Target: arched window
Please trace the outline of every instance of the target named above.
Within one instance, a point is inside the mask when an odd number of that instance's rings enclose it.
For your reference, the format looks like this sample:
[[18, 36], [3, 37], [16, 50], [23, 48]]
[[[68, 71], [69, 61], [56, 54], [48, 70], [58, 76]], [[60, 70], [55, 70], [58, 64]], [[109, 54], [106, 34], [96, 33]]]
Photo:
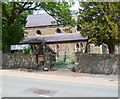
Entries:
[[56, 30], [56, 33], [61, 33], [61, 31], [58, 27]]
[[59, 49], [59, 45], [57, 43], [57, 49]]
[[76, 48], [79, 48], [79, 43], [76, 43]]
[[77, 25], [77, 31], [80, 31], [81, 29], [80, 25]]
[[42, 35], [41, 31], [40, 30], [36, 30], [36, 34], [41, 35]]

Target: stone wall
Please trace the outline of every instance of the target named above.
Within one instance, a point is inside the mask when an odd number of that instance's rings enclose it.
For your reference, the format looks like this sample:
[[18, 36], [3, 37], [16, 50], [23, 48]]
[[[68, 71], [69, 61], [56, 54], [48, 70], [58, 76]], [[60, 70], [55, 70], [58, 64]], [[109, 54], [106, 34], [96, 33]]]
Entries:
[[50, 69], [52, 65], [55, 61], [55, 55], [50, 52], [49, 49], [45, 48], [47, 49], [44, 51], [44, 57], [45, 61], [44, 59], [44, 64], [40, 64], [42, 63], [38, 62], [38, 58], [36, 58], [36, 56], [38, 57], [38, 55], [34, 54], [35, 55], [31, 54], [29, 54], [19, 53], [21, 52], [17, 53], [12, 53], [14, 54], [6, 53], [2, 54], [2, 68], [12, 68], [10, 69], [14, 68], [12, 69], [19, 68], [34, 69], [44, 70], [42, 69], [45, 68], [45, 67], [49, 69]]
[[36, 68], [37, 64], [36, 66], [36, 57], [34, 55], [28, 54], [19, 53], [11, 54], [6, 53], [2, 54], [2, 68], [31, 68], [29, 69], [34, 68]]
[[76, 70], [79, 72], [83, 73], [87, 73], [100, 74], [118, 74], [118, 66], [120, 66], [120, 54], [116, 55], [112, 55], [108, 54], [107, 55], [103, 54], [90, 54], [86, 53], [82, 54], [83, 53], [76, 52], [75, 55], [75, 62], [78, 63]]
[[[47, 26], [43, 27], [36, 27], [26, 28], [27, 35], [26, 33], [25, 36], [40, 36], [35, 32], [38, 30], [40, 30], [42, 35], [49, 35], [60, 34], [64, 34], [68, 32], [65, 32], [65, 29], [68, 29], [70, 27], [58, 26]], [[72, 34], [73, 33], [76, 33], [77, 32], [76, 28], [77, 27], [71, 29]], [[56, 33], [56, 29], [59, 28], [61, 31], [61, 33]]]

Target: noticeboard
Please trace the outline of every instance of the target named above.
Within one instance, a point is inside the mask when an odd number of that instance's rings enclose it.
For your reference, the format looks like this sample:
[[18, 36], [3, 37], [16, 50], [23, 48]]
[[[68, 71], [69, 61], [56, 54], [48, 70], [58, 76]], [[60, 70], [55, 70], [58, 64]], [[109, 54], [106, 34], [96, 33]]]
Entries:
[[38, 61], [40, 62], [44, 61], [44, 56], [42, 55], [38, 55]]

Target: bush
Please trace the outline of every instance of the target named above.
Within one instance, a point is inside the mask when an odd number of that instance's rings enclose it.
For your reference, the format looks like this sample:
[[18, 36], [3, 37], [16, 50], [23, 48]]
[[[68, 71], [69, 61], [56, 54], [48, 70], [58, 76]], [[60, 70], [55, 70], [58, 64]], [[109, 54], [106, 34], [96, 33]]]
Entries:
[[75, 62], [72, 58], [69, 63], [72, 64], [76, 63]]
[[30, 47], [29, 49], [26, 49], [24, 50], [24, 54], [30, 54], [31, 50]]

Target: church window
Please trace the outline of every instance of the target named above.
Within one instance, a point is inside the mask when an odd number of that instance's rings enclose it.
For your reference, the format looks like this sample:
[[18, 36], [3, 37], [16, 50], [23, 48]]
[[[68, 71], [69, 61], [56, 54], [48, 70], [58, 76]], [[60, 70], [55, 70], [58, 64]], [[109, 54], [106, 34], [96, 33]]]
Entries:
[[76, 47], [79, 48], [79, 43], [76, 43]]
[[57, 43], [57, 49], [59, 49], [59, 45]]
[[42, 35], [41, 31], [39, 30], [36, 31], [36, 32], [38, 35]]
[[56, 33], [61, 33], [61, 31], [58, 27], [56, 30]]

